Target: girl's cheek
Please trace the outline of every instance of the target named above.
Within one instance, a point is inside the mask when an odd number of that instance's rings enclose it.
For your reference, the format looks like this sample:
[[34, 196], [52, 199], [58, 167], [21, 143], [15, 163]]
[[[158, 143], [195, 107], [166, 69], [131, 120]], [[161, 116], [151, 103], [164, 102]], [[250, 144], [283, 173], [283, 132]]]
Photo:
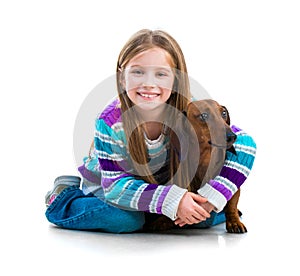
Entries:
[[125, 79], [125, 86], [127, 91], [134, 89], [135, 89], [143, 84], [143, 78], [139, 77], [137, 77], [127, 76]]
[[140, 84], [137, 82], [130, 80], [131, 81], [126, 81], [126, 85], [125, 88], [126, 86], [126, 91], [129, 91], [137, 88]]
[[173, 82], [167, 81], [163, 82], [160, 84], [160, 88], [161, 87], [164, 89], [168, 90], [172, 90], [173, 84]]
[[171, 82], [165, 81], [167, 82], [161, 82], [158, 84], [157, 84], [160, 89], [166, 92], [171, 91], [172, 91], [173, 86], [173, 82]]

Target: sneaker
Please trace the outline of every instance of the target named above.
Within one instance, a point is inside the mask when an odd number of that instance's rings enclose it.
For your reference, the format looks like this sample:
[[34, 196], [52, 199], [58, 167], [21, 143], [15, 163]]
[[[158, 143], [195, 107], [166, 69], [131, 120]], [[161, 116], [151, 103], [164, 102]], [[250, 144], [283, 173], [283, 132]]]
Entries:
[[56, 198], [64, 189], [72, 186], [76, 186], [79, 187], [80, 185], [81, 178], [76, 176], [62, 175], [64, 176], [57, 177], [54, 182], [54, 186], [52, 190], [48, 191], [45, 197], [45, 201], [46, 207], [49, 207]]

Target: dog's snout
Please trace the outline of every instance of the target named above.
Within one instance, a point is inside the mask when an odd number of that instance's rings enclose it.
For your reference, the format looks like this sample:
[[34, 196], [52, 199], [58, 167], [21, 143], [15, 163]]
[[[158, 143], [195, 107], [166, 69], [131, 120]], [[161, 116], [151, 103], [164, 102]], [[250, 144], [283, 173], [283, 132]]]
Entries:
[[228, 134], [227, 132], [226, 139], [227, 143], [234, 143], [237, 137], [236, 134], [232, 133], [234, 132], [229, 132]]

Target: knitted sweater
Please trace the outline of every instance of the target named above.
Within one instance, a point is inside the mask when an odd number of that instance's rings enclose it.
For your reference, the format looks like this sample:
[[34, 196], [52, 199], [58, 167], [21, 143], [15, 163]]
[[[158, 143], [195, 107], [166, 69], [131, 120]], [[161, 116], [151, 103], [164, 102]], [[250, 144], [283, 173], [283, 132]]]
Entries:
[[[155, 176], [161, 180], [160, 185], [148, 183], [135, 176], [127, 150], [127, 143], [123, 127], [121, 115], [121, 111], [118, 100], [115, 100], [107, 106], [97, 119], [95, 126], [94, 147], [89, 157], [84, 159], [84, 164], [78, 169], [82, 175], [84, 183], [91, 187], [101, 187], [106, 201], [120, 208], [129, 210], [150, 212], [165, 215], [175, 221], [179, 202], [187, 190], [173, 184], [167, 183], [165, 176], [167, 168], [165, 164], [168, 159], [168, 137], [162, 134], [157, 140], [151, 141], [145, 137], [147, 147], [150, 159], [150, 169], [155, 172]], [[252, 138], [239, 128], [232, 126], [233, 132], [237, 135], [237, 139], [234, 145], [237, 155], [227, 152], [224, 165], [219, 175], [207, 183], [198, 190], [199, 194], [207, 198], [209, 202], [215, 206], [217, 212], [221, 211], [229, 200], [237, 190], [245, 181], [252, 167], [256, 151], [256, 145]], [[163, 159], [165, 163], [161, 163]]]

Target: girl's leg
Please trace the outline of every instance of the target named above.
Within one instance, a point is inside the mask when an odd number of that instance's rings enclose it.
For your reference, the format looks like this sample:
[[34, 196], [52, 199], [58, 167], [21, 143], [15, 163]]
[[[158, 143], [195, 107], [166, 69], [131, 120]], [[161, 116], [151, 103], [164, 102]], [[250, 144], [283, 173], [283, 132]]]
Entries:
[[101, 200], [92, 193], [85, 195], [78, 186], [70, 186], [61, 191], [47, 209], [45, 214], [49, 222], [61, 227], [70, 229], [87, 230], [97, 230], [107, 232], [115, 233], [132, 232], [141, 230], [144, 224], [145, 220], [143, 212], [129, 211], [123, 210], [110, 205]]
[[208, 228], [217, 225], [226, 221], [226, 219], [224, 211], [217, 213], [213, 211], [209, 214], [212, 216], [206, 220], [197, 224], [194, 224], [189, 227], [194, 228], [200, 228], [198, 229], [204, 228]]

